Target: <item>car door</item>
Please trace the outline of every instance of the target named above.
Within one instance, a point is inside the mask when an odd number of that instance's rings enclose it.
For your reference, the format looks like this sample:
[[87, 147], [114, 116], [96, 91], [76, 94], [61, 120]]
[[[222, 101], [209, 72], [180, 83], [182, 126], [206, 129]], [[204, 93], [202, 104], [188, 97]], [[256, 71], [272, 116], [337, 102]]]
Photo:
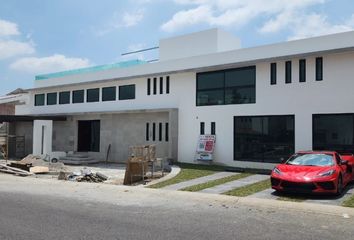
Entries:
[[343, 185], [345, 185], [349, 182], [351, 181], [351, 176], [352, 174], [350, 172], [347, 164], [343, 164], [340, 155], [336, 153], [335, 155], [337, 164], [340, 167], [342, 175]]

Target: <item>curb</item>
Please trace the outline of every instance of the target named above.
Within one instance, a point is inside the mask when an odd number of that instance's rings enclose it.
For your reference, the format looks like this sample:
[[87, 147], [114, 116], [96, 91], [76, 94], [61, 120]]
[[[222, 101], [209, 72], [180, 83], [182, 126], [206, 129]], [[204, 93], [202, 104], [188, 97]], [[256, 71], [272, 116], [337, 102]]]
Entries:
[[155, 184], [171, 179], [178, 175], [180, 173], [181, 169], [179, 166], [173, 165], [171, 167], [171, 172], [166, 175], [163, 177], [159, 179], [155, 180], [152, 181], [147, 184], [142, 186], [143, 187], [148, 187]]

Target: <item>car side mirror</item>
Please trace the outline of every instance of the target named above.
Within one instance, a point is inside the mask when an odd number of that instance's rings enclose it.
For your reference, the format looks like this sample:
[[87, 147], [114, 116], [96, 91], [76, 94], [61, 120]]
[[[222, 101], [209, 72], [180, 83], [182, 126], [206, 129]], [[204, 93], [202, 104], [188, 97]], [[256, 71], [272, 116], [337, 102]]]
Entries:
[[345, 165], [349, 163], [348, 162], [347, 160], [341, 160], [340, 163], [341, 165]]

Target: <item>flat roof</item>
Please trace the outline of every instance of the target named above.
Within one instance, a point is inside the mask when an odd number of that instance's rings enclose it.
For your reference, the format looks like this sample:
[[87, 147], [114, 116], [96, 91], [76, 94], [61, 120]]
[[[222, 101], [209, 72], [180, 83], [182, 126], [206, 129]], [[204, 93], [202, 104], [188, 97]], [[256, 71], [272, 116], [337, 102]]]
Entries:
[[0, 115], [0, 122], [30, 122], [36, 120], [45, 120], [62, 121], [66, 121], [68, 117], [64, 116], [60, 116], [56, 115], [51, 116], [43, 115]]

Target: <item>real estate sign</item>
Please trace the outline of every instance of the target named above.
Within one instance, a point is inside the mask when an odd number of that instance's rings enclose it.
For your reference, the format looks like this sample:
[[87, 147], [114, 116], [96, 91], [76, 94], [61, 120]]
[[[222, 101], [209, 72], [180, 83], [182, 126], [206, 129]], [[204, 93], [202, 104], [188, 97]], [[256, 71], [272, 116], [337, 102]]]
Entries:
[[213, 155], [215, 144], [216, 136], [214, 135], [200, 135], [198, 141], [197, 149], [196, 154], [196, 160], [201, 161], [212, 161], [213, 159]]

